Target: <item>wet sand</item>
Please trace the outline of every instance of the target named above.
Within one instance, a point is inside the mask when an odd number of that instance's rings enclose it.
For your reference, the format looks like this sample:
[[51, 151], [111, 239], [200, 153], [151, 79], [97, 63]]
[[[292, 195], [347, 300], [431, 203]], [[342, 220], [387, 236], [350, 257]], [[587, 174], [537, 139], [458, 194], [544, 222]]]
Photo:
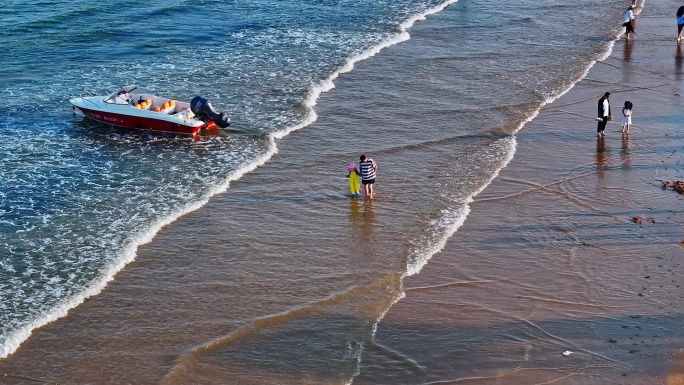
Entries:
[[[610, 58], [595, 65], [584, 79], [568, 93], [546, 107], [517, 136], [518, 148], [514, 159], [476, 199], [466, 222], [421, 272], [402, 281], [406, 297], [392, 307], [379, 326], [372, 345], [367, 349], [355, 384], [639, 384], [682, 383], [682, 354], [674, 355], [684, 347], [684, 302], [683, 197], [661, 187], [661, 181], [684, 179], [684, 99], [681, 44], [676, 44], [673, 18], [658, 15], [677, 9], [671, 3], [645, 9], [638, 21], [638, 39], [617, 42]], [[595, 115], [599, 97], [610, 90], [612, 111], [616, 121], [609, 123], [605, 139], [597, 140]], [[620, 112], [625, 99], [634, 102], [633, 126], [629, 135], [621, 135]], [[650, 219], [640, 224], [632, 222], [636, 215]], [[396, 367], [413, 367], [410, 375]]]
[[678, 354], [674, 357], [672, 366], [669, 373], [667, 381], [667, 385], [680, 385], [684, 384], [684, 351]]
[[[476, 383], [663, 384], [671, 367], [672, 382], [682, 366], [673, 365], [673, 355], [684, 347], [682, 305], [682, 196], [660, 188], [660, 180], [684, 179], [682, 118], [682, 55], [673, 38], [673, 19], [648, 16], [672, 12], [669, 5], [645, 10], [638, 23], [639, 38], [628, 45], [618, 43], [609, 59], [596, 65], [582, 82], [544, 110], [518, 134], [516, 157], [472, 204], [466, 223], [417, 275], [401, 280], [407, 264], [407, 250], [432, 213], [415, 201], [439, 184], [468, 179], [449, 168], [464, 154], [453, 154], [449, 142], [471, 140], [468, 154], [476, 154], [500, 138], [489, 133], [497, 124], [484, 122], [483, 135], [473, 138], [438, 137], [450, 118], [439, 114], [448, 105], [434, 105], [419, 112], [401, 110], [402, 94], [376, 88], [358, 89], [352, 86], [369, 80], [362, 66], [339, 81], [337, 90], [318, 105], [319, 122], [279, 142], [279, 154], [201, 209], [162, 230], [99, 296], [93, 297], [61, 319], [35, 331], [16, 353], [0, 361], [0, 373], [59, 383], [265, 384], [344, 383], [361, 367], [354, 384]], [[380, 162], [378, 195], [375, 201], [350, 201], [344, 194], [344, 168], [364, 151]], [[635, 102], [633, 133], [622, 137], [617, 123], [610, 123], [606, 140], [596, 141], [594, 116], [597, 98], [606, 91], [612, 92], [613, 115], [617, 117], [623, 100]], [[419, 122], [433, 128], [434, 142], [417, 141]], [[393, 115], [394, 120], [366, 113], [381, 109]], [[633, 224], [633, 216], [652, 218], [656, 223]], [[16, 377], [2, 379], [9, 384], [28, 382]]]

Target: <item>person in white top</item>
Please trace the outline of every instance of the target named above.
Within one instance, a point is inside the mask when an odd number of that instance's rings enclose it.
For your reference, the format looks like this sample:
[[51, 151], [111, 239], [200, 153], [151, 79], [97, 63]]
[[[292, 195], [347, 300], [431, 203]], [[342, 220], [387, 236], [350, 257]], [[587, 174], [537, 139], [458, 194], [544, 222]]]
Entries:
[[625, 38], [628, 40], [630, 36], [630, 33], [635, 33], [634, 26], [633, 24], [635, 19], [635, 6], [631, 5], [625, 14], [623, 26], [626, 28]]
[[624, 133], [629, 133], [629, 129], [631, 124], [632, 124], [632, 114], [633, 104], [629, 101], [625, 101], [624, 107], [622, 110], [623, 117], [622, 120], [622, 128], [621, 132]]

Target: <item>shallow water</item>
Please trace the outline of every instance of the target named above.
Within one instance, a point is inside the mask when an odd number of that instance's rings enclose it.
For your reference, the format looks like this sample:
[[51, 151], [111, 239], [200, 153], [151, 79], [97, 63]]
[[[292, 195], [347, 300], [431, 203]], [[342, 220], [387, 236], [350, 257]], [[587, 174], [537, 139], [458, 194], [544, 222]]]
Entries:
[[[452, 3], [422, 1], [378, 2], [255, 3], [183, 2], [167, 7], [118, 5], [116, 10], [84, 3], [7, 5], [22, 17], [1, 41], [12, 52], [4, 60], [0, 84], [10, 98], [0, 109], [4, 151], [1, 238], [6, 247], [1, 260], [2, 355], [10, 355], [24, 339], [27, 352], [37, 346], [53, 355], [70, 335], [70, 354], [53, 360], [79, 361], [67, 378], [81, 383], [95, 361], [103, 378], [130, 377], [130, 381], [182, 383], [186, 375], [201, 383], [229, 372], [253, 376], [252, 364], [265, 369], [265, 378], [296, 378], [295, 382], [348, 382], [356, 376], [361, 353], [383, 313], [401, 296], [400, 277], [417, 273], [466, 218], [470, 197], [482, 189], [512, 157], [517, 143], [513, 134], [545, 103], [569, 88], [610, 46], [617, 28], [604, 23], [607, 14], [619, 21], [622, 14], [601, 3], [519, 2], [514, 5], [464, 0]], [[201, 93], [219, 109], [229, 111], [239, 132], [200, 141], [119, 130], [70, 116], [68, 96], [101, 92], [131, 81], [184, 100]], [[380, 164], [378, 199], [371, 205], [347, 200], [344, 168], [365, 151]], [[29, 330], [59, 316], [96, 292], [119, 271], [104, 293], [55, 323], [54, 336], [26, 340]], [[142, 250], [135, 250], [163, 226], [204, 205], [198, 213], [182, 217]], [[430, 10], [442, 10], [410, 28], [411, 40], [403, 32], [414, 16]], [[107, 341], [108, 354], [84, 348], [86, 340]], [[206, 28], [184, 27], [188, 13], [203, 21]], [[334, 80], [336, 89], [318, 98], [350, 61], [355, 67]], [[124, 363], [112, 361], [112, 352], [126, 352]], [[130, 19], [141, 14], [151, 21], [141, 26]], [[376, 53], [377, 44], [389, 47], [370, 59], [357, 62]], [[30, 53], [36, 58], [28, 66], [22, 58]], [[113, 368], [122, 364], [129, 368], [124, 375]], [[243, 175], [266, 161], [264, 167]]]

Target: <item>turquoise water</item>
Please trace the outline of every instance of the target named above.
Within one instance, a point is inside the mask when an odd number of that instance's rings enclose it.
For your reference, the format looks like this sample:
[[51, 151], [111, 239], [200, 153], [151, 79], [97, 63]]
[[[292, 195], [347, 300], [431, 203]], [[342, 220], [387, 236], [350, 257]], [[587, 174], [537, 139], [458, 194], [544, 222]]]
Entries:
[[[315, 102], [319, 94], [332, 88], [331, 80], [357, 60], [373, 56], [376, 47], [388, 47], [409, 37], [403, 33], [415, 16], [437, 9], [449, 14], [442, 39], [464, 41], [457, 52], [425, 52], [422, 65], [435, 71], [452, 71], [452, 86], [463, 96], [458, 100], [430, 100], [434, 106], [450, 106], [476, 118], [485, 109], [495, 134], [507, 139], [540, 105], [568, 87], [579, 78], [590, 63], [607, 52], [621, 16], [607, 5], [587, 0], [574, 3], [523, 1], [511, 5], [484, 0], [449, 2], [434, 0], [362, 1], [175, 1], [162, 6], [129, 1], [103, 4], [79, 1], [10, 2], [3, 4], [0, 67], [0, 86], [5, 100], [0, 109], [0, 246], [0, 358], [12, 353], [34, 327], [64, 315], [65, 311], [100, 290], [125, 264], [135, 258], [136, 246], [149, 240], [160, 227], [197, 208], [258, 165], [268, 161], [276, 150], [276, 140], [316, 119]], [[236, 131], [200, 140], [123, 130], [74, 117], [67, 100], [71, 97], [107, 93], [123, 84], [136, 84], [163, 96], [189, 101], [195, 94], [208, 98], [217, 109], [229, 113]], [[430, 228], [416, 233], [415, 269], [419, 270], [421, 250], [428, 250], [442, 241]], [[482, 126], [458, 125], [453, 132], [418, 132], [417, 140], [430, 141], [446, 136], [482, 134]], [[512, 155], [512, 146], [493, 146], [482, 155], [503, 161]], [[474, 192], [490, 175], [478, 174], [462, 184]], [[464, 156], [457, 167], [468, 171], [479, 161], [477, 156]], [[606, 23], [605, 14], [615, 14], [615, 23]], [[439, 199], [429, 201], [439, 212]], [[449, 212], [446, 218], [465, 215]], [[439, 67], [448, 58], [449, 67]]]

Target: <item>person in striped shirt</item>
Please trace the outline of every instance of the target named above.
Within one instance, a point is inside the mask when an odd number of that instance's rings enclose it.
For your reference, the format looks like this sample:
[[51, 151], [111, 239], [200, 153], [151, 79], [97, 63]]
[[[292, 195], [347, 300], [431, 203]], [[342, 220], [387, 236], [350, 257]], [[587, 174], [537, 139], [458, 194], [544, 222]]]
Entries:
[[373, 185], [375, 182], [377, 167], [376, 163], [370, 158], [365, 155], [360, 155], [360, 168], [362, 183], [364, 185], [365, 193], [366, 197], [372, 199], [373, 195]]

